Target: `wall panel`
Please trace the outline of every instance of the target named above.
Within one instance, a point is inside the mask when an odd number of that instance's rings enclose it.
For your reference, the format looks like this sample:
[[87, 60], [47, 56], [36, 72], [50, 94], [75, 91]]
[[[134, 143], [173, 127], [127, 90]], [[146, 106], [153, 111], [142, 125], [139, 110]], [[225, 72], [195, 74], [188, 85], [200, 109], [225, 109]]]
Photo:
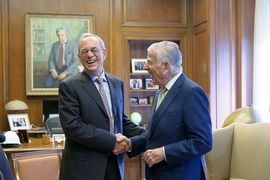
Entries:
[[194, 30], [193, 41], [194, 39], [193, 48], [193, 72], [192, 70], [193, 80], [196, 82], [203, 88], [208, 95], [209, 96], [210, 91], [209, 86], [210, 88], [209, 80], [209, 76], [210, 68], [208, 55], [209, 47], [204, 44], [209, 44], [208, 36], [207, 31], [206, 24], [203, 24], [198, 27], [195, 27]]
[[194, 11], [193, 18], [194, 18], [193, 21], [193, 25], [195, 26], [204, 22], [208, 20], [207, 15], [208, 15], [208, 11], [207, 0], [196, 0], [192, 2], [194, 3], [193, 7], [193, 13]]
[[8, 15], [8, 5], [7, 1], [1, 0], [0, 1], [0, 82], [1, 86], [0, 91], [0, 118], [0, 131], [8, 127], [8, 122], [5, 117], [7, 112], [4, 109], [5, 103], [7, 102], [9, 94], [8, 72], [8, 65], [9, 67], [8, 60], [8, 47], [7, 49], [8, 43], [8, 19], [6, 18]]
[[[108, 49], [110, 49], [110, 27], [108, 26], [110, 23], [110, 5], [109, 1], [103, 0], [98, 1], [90, 0], [79, 0], [75, 1], [69, 0], [49, 0], [45, 1], [41, 0], [9, 0], [8, 3], [8, 22], [8, 57], [9, 61], [4, 62], [10, 64], [8, 67], [8, 85], [10, 86], [9, 95], [6, 100], [7, 101], [15, 99], [19, 99], [27, 103], [29, 107], [28, 111], [30, 122], [38, 126], [42, 126], [46, 125], [42, 121], [42, 101], [46, 99], [58, 99], [58, 96], [26, 96], [26, 78], [25, 69], [25, 44], [25, 26], [25, 14], [28, 12], [39, 12], [62, 13], [70, 13], [89, 14], [93, 14], [97, 23], [95, 25], [95, 33], [103, 38]], [[105, 68], [107, 72], [111, 72], [112, 63], [109, 55], [105, 62]], [[5, 122], [8, 119], [4, 116]], [[9, 127], [5, 125], [5, 129]]]
[[[236, 108], [250, 104], [252, 101], [252, 88], [251, 81], [253, 53], [252, 54], [253, 40], [254, 8], [255, 0], [231, 0], [227, 1], [213, 0], [173, 0], [169, 2], [165, 0], [152, 0], [148, 1], [138, 0], [134, 1], [130, 0], [75, 0], [0, 0], [1, 5], [0, 28], [1, 26], [0, 52], [1, 68], [0, 72], [2, 76], [0, 82], [4, 85], [0, 92], [2, 98], [0, 101], [2, 109], [9, 100], [18, 99], [25, 101], [29, 107], [28, 114], [29, 112], [30, 121], [38, 126], [45, 126], [41, 121], [42, 111], [42, 100], [47, 99], [57, 99], [57, 96], [44, 97], [25, 96], [25, 72], [25, 26], [24, 21], [26, 12], [41, 12], [72, 13], [93, 14], [96, 19], [96, 34], [103, 38], [109, 51], [109, 54], [105, 62], [105, 68], [107, 72], [110, 72], [125, 80], [125, 70], [123, 61], [131, 61], [128, 59], [124, 59], [126, 46], [125, 41], [126, 36], [122, 34], [146, 34], [146, 39], [153, 34], [157, 34], [161, 37], [175, 36], [180, 37], [186, 36], [185, 45], [186, 53], [183, 64], [186, 71], [187, 75], [193, 78], [205, 88], [210, 97], [211, 103], [211, 114], [214, 120], [219, 122], [223, 121], [226, 116]], [[0, 114], [3, 120], [0, 125], [0, 130], [8, 129], [6, 111], [0, 110]], [[206, 78], [207, 74], [209, 79]]]
[[124, 18], [124, 22], [123, 26], [138, 26], [165, 27], [163, 26], [170, 27], [186, 27], [186, 0], [172, 0], [168, 1], [164, 0], [147, 0], [149, 1], [141, 0], [124, 0], [123, 8]]

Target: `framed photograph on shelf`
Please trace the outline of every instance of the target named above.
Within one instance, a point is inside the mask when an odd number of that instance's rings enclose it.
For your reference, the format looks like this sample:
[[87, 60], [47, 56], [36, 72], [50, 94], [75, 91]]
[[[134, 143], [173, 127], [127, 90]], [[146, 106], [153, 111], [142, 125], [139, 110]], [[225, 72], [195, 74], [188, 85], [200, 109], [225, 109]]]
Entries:
[[11, 132], [12, 131], [16, 131], [20, 129], [30, 129], [30, 125], [29, 118], [27, 113], [23, 114], [7, 114], [10, 127]]
[[146, 89], [159, 89], [159, 86], [154, 84], [152, 80], [153, 79], [145, 79], [145, 85]]
[[146, 69], [145, 71], [144, 68], [145, 63], [146, 65], [147, 60], [145, 59], [131, 59], [132, 73], [147, 73]]
[[142, 79], [130, 79], [130, 88], [133, 89], [142, 89]]
[[130, 104], [134, 104], [132, 105], [136, 104], [135, 105], [139, 104], [139, 100], [138, 97], [131, 97], [130, 100]]
[[141, 105], [145, 104], [148, 104], [147, 98], [141, 98], [143, 99], [139, 99], [139, 104], [143, 104]]

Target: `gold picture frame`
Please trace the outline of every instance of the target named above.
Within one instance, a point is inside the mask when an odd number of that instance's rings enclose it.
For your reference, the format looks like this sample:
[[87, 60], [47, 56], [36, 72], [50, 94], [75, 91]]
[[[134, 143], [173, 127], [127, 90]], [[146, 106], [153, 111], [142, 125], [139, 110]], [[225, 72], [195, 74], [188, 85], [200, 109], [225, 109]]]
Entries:
[[[46, 88], [45, 85], [46, 77], [49, 71], [48, 68], [48, 60], [51, 50], [52, 44], [58, 41], [56, 33], [56, 29], [61, 28], [67, 29], [68, 33], [68, 39], [78, 44], [79, 39], [82, 34], [87, 32], [95, 34], [95, 23], [94, 16], [90, 14], [67, 14], [45, 13], [27, 13], [25, 17], [25, 44], [26, 72], [26, 96], [49, 96], [58, 95], [58, 86], [51, 88]], [[78, 67], [79, 71], [83, 71], [83, 67], [78, 63]]]

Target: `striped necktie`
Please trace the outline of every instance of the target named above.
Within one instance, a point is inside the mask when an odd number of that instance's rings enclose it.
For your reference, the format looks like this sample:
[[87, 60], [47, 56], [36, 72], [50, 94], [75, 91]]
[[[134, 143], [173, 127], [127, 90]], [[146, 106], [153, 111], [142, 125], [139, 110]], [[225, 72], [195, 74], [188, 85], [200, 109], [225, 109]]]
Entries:
[[104, 105], [108, 116], [110, 121], [110, 132], [113, 133], [114, 133], [114, 121], [111, 115], [108, 103], [105, 92], [103, 86], [103, 80], [100, 76], [99, 78], [98, 76], [97, 81], [99, 84], [99, 92]]

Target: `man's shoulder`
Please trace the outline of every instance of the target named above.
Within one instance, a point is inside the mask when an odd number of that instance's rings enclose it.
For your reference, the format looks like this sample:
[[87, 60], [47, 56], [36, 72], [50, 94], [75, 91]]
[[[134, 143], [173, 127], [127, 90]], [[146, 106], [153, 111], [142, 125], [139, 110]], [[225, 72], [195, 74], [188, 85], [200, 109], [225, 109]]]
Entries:
[[109, 73], [106, 73], [106, 76], [112, 80], [117, 81], [123, 82], [122, 81], [120, 78]]

